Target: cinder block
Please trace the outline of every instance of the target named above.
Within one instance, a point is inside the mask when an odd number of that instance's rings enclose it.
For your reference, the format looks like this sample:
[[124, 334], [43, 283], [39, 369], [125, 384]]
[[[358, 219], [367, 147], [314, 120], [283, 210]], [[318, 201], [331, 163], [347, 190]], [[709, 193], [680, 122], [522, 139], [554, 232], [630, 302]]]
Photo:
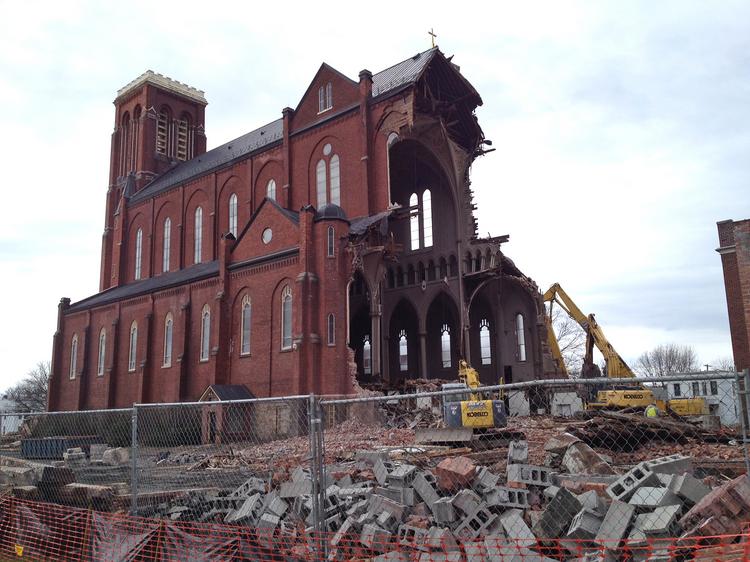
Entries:
[[463, 558], [460, 552], [438, 553], [440, 552], [422, 552], [417, 560], [420, 562], [462, 562]]
[[536, 545], [537, 539], [523, 519], [523, 512], [519, 509], [509, 509], [498, 517], [508, 538], [520, 546], [528, 547]]
[[397, 533], [397, 540], [400, 545], [421, 549], [426, 548], [425, 543], [428, 531], [425, 529], [405, 524], [399, 526]]
[[454, 507], [452, 503], [452, 498], [440, 498], [432, 504], [431, 509], [436, 523], [443, 524], [453, 523], [456, 519], [456, 515]]
[[494, 524], [498, 516], [488, 510], [485, 504], [480, 504], [472, 513], [468, 514], [455, 530], [455, 536], [464, 539], [468, 539], [475, 538], [483, 534], [486, 534], [486, 530]]
[[634, 467], [616, 481], [607, 487], [606, 492], [613, 499], [624, 501], [628, 501], [635, 491], [642, 486], [655, 486], [659, 484], [659, 480], [655, 473], [644, 463], [640, 463]]
[[668, 489], [686, 501], [693, 505], [698, 503], [704, 497], [710, 493], [710, 488], [689, 473], [672, 476]]
[[681, 511], [682, 505], [670, 505], [656, 508], [653, 512], [638, 515], [634, 524], [634, 527], [641, 530], [648, 536], [659, 536], [670, 535], [678, 531], [676, 521]]
[[414, 478], [412, 482], [412, 486], [415, 492], [430, 508], [440, 497], [431, 482], [429, 481], [424, 472], [419, 472]]
[[395, 466], [387, 475], [386, 480], [389, 487], [398, 487], [403, 488], [410, 487], [417, 473], [417, 466], [406, 464]]
[[669, 474], [682, 474], [687, 472], [692, 473], [693, 470], [691, 457], [680, 454], [675, 454], [646, 461], [643, 464], [654, 473]]
[[446, 553], [451, 552], [460, 551], [460, 547], [458, 545], [454, 536], [449, 529], [433, 526], [429, 530], [425, 540], [425, 545], [432, 550], [438, 550]]
[[514, 440], [509, 443], [508, 449], [507, 464], [526, 464], [528, 461], [528, 454], [529, 450], [527, 441], [523, 440]]
[[512, 482], [523, 483], [528, 485], [545, 486], [553, 485], [550, 479], [551, 470], [547, 468], [532, 465], [520, 464], [512, 464], [507, 466], [507, 478], [508, 482]]
[[362, 461], [372, 466], [379, 460], [383, 462], [387, 462], [389, 458], [387, 451], [372, 451], [360, 450], [355, 452], [354, 458], [358, 461]]
[[395, 464], [379, 459], [377, 459], [374, 464], [373, 471], [377, 481], [382, 487], [386, 485], [388, 476], [391, 471], [395, 469]]
[[469, 514], [476, 510], [478, 506], [482, 503], [482, 500], [476, 493], [469, 489], [463, 489], [455, 494], [452, 499], [452, 505], [461, 511], [465, 514]]
[[330, 544], [335, 547], [339, 545], [347, 536], [352, 536], [358, 531], [356, 521], [353, 517], [348, 517], [341, 525], [331, 540]]
[[224, 523], [247, 523], [245, 522], [255, 523], [260, 513], [263, 506], [263, 500], [260, 493], [256, 493], [245, 499], [241, 506], [237, 509], [229, 513], [224, 519]]
[[289, 507], [287, 503], [282, 498], [278, 497], [274, 497], [269, 503], [266, 508], [266, 512], [268, 512], [280, 518], [284, 516]]
[[406, 510], [406, 506], [380, 495], [372, 495], [369, 503], [368, 512], [378, 514], [383, 511], [388, 511], [394, 515], [399, 520], [403, 520], [404, 514]]
[[370, 523], [363, 525], [361, 534], [360, 535], [360, 543], [364, 546], [376, 552], [384, 552], [390, 544], [391, 537], [391, 533], [375, 524]]
[[392, 533], [396, 531], [399, 525], [400, 521], [395, 518], [393, 514], [387, 511], [383, 511], [377, 516], [376, 522], [379, 526], [391, 532]]
[[548, 504], [542, 516], [533, 528], [534, 533], [538, 538], [553, 539], [559, 537], [564, 531], [568, 529], [573, 519], [581, 509], [581, 505], [577, 498], [565, 488], [561, 488], [552, 500]]
[[265, 493], [266, 489], [266, 484], [262, 479], [255, 477], [251, 477], [230, 494], [230, 497], [249, 497], [256, 493]]
[[595, 538], [595, 542], [608, 549], [616, 549], [621, 541], [625, 536], [630, 526], [635, 511], [635, 507], [627, 503], [617, 500], [613, 500], [600, 526]]
[[[525, 509], [529, 507], [529, 491], [522, 488], [513, 488], [498, 486], [484, 496], [484, 498], [488, 506], [493, 507], [520, 508]], [[545, 492], [550, 488], [545, 488]]]
[[385, 488], [383, 487], [377, 487], [373, 492], [373, 494], [383, 496], [406, 506], [413, 506], [415, 503], [415, 496], [413, 488], [390, 487]]
[[409, 562], [409, 558], [407, 554], [400, 551], [391, 551], [377, 556], [372, 559], [373, 562]]
[[589, 446], [583, 442], [579, 442], [570, 445], [563, 456], [561, 463], [567, 470], [570, 474], [589, 474], [610, 475], [615, 474], [613, 469]]
[[578, 500], [584, 508], [592, 509], [603, 518], [606, 514], [608, 509], [608, 505], [606, 501], [594, 491], [591, 490], [582, 494], [578, 495]]
[[591, 540], [595, 537], [602, 523], [602, 518], [597, 511], [587, 508], [583, 508], [573, 519], [566, 535], [566, 539], [579, 540]]
[[483, 495], [491, 491], [498, 484], [499, 476], [491, 472], [485, 467], [480, 467], [477, 471], [472, 487], [477, 493]]
[[666, 488], [657, 487], [643, 486], [636, 490], [629, 501], [630, 504], [641, 510], [649, 509], [661, 506], [675, 505], [683, 503], [676, 495]]
[[294, 498], [300, 496], [312, 494], [312, 480], [301, 480], [297, 481], [291, 480], [282, 483], [279, 488], [279, 496], [282, 498]]

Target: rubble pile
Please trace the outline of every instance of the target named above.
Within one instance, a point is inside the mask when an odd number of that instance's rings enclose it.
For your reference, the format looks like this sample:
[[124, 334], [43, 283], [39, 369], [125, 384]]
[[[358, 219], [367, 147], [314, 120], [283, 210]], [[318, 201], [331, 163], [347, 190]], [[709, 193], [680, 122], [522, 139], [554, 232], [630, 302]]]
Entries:
[[[352, 461], [327, 466], [321, 511], [329, 560], [373, 560], [379, 562], [405, 560], [491, 560], [576, 561], [664, 560], [687, 548], [687, 541], [722, 534], [739, 533], [741, 522], [750, 516], [750, 480], [744, 475], [712, 489], [695, 476], [691, 457], [675, 454], [643, 461], [623, 474], [617, 474], [606, 458], [571, 433], [550, 438], [544, 446], [548, 465], [529, 464], [529, 447], [526, 441], [514, 441], [508, 446], [505, 475], [462, 456], [447, 456], [430, 469], [395, 460], [385, 451], [357, 451]], [[291, 473], [291, 478], [278, 484], [253, 477], [234, 491], [195, 494], [158, 506], [153, 514], [177, 521], [192, 520], [244, 525], [255, 528], [258, 543], [277, 552], [287, 550], [291, 557], [313, 547], [313, 482], [309, 470], [297, 466]]]

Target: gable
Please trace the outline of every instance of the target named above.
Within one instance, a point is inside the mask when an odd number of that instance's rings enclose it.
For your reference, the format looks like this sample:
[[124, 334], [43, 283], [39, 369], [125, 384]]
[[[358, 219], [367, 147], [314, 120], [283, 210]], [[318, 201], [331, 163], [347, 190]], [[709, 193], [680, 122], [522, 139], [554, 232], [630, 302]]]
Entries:
[[[299, 246], [299, 227], [297, 214], [282, 208], [275, 202], [265, 198], [240, 235], [231, 250], [230, 264], [240, 264], [247, 261], [277, 254]], [[267, 244], [263, 240], [263, 232], [269, 228], [271, 232], [271, 239]]]
[[[292, 132], [298, 130], [336, 114], [359, 103], [359, 84], [327, 64], [323, 63], [308, 87], [295, 110], [292, 122]], [[324, 98], [329, 99], [325, 96], [328, 84], [330, 84], [330, 95], [331, 107], [320, 112], [320, 92], [323, 88]]]

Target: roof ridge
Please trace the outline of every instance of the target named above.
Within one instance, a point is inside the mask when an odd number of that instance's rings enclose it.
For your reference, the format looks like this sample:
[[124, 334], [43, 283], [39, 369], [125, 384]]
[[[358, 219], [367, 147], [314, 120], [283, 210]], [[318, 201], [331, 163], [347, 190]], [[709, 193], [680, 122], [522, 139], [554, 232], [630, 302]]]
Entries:
[[419, 57], [425, 54], [439, 49], [440, 48], [436, 46], [411, 56], [407, 58], [381, 70], [376, 72], [373, 76], [381, 74], [402, 64], [410, 60], [414, 60]]

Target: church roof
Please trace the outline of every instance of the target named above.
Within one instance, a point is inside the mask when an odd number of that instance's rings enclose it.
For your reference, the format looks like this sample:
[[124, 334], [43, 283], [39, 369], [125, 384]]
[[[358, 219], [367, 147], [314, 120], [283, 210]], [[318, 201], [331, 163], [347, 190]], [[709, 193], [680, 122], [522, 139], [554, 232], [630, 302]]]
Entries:
[[68, 308], [68, 312], [74, 312], [104, 305], [124, 299], [130, 298], [205, 278], [216, 276], [219, 271], [219, 260], [214, 261], [201, 263], [176, 271], [163, 274], [109, 289], [74, 303]]
[[216, 401], [239, 400], [254, 399], [255, 397], [249, 389], [245, 385], [239, 384], [211, 384], [204, 392], [198, 401]]
[[[278, 141], [282, 141], [283, 131], [283, 119], [280, 118], [190, 160], [178, 164], [168, 171], [156, 178], [130, 199], [130, 204], [134, 204], [152, 197], [157, 194], [211, 171], [234, 160], [239, 159], [249, 154], [266, 148]], [[418, 80], [427, 65], [439, 51], [435, 47], [418, 54], [373, 75], [372, 97], [378, 96]], [[123, 90], [132, 87], [128, 85]]]
[[248, 154], [264, 148], [273, 143], [282, 139], [283, 129], [283, 119], [278, 119], [192, 159], [179, 164], [154, 180], [131, 198], [132, 203], [144, 200], [190, 179], [201, 175]]
[[316, 212], [314, 218], [315, 221], [328, 220], [339, 220], [348, 221], [345, 211], [338, 205], [332, 203], [328, 203], [320, 207]]

